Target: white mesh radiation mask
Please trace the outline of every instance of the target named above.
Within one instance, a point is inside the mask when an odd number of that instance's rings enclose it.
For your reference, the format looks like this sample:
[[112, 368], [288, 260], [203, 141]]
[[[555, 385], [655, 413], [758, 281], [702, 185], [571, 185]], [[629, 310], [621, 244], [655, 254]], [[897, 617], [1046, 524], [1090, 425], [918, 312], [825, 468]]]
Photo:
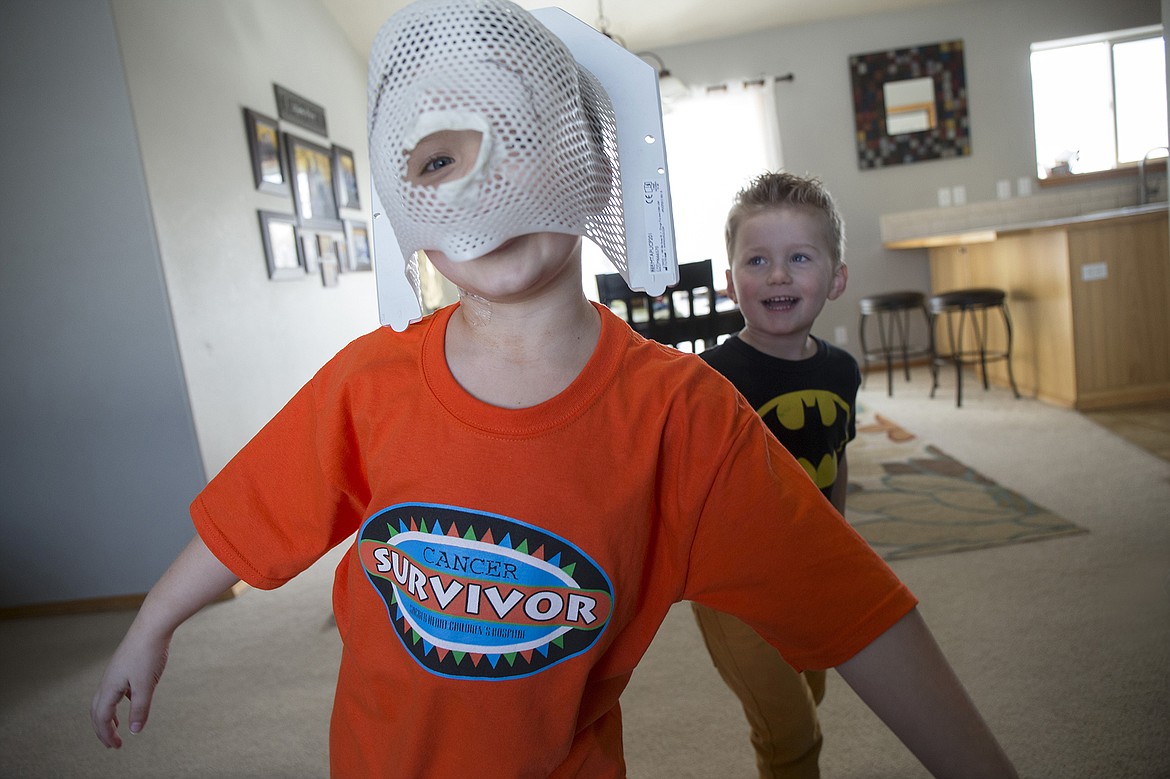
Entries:
[[[481, 257], [514, 237], [539, 232], [555, 232], [589, 236], [619, 269], [625, 269], [625, 246], [614, 112], [604, 89], [590, 73], [578, 65], [564, 44], [524, 10], [505, 0], [419, 0], [392, 16], [379, 32], [371, 48], [368, 97], [371, 176], [408, 267], [416, 250], [437, 250], [456, 262]], [[468, 174], [435, 187], [416, 186], [405, 180], [407, 158], [421, 139], [441, 130], [471, 130], [482, 134], [478, 158]]]

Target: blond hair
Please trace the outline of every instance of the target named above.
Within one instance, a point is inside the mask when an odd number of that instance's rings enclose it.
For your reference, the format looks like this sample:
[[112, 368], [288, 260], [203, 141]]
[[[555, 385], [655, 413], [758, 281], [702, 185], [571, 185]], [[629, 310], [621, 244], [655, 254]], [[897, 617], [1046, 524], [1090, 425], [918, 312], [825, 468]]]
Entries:
[[732, 260], [735, 239], [741, 224], [746, 218], [770, 209], [786, 207], [804, 208], [824, 215], [828, 239], [834, 267], [843, 261], [845, 246], [844, 222], [832, 197], [819, 179], [812, 177], [802, 177], [782, 172], [774, 173], [770, 172], [759, 175], [746, 187], [738, 192], [728, 215], [725, 230], [725, 237], [729, 261]]

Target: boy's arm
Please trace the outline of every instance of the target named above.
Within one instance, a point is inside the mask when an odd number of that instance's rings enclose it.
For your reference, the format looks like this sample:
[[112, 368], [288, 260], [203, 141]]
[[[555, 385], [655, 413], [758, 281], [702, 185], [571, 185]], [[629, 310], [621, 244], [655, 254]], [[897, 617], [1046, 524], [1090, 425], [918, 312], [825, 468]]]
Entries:
[[1018, 776], [1014, 768], [963, 688], [918, 611], [914, 609], [852, 658], [836, 668], [861, 698], [903, 742], [935, 777], [1008, 778]]
[[175, 628], [240, 580], [212, 554], [197, 534], [149, 592], [138, 613], [108, 665], [91, 704], [91, 720], [98, 738], [108, 747], [118, 748], [123, 743], [118, 733], [117, 706], [123, 697], [130, 700], [130, 733], [138, 733], [145, 726], [153, 693], [165, 667], [170, 640]]

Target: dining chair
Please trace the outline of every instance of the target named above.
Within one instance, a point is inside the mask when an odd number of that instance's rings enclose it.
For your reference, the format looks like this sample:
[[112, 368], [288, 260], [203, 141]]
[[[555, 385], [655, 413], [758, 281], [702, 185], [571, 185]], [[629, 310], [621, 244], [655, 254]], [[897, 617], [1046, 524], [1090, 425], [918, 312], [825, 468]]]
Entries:
[[712, 264], [709, 260], [679, 264], [679, 282], [668, 288], [663, 296], [655, 298], [644, 293], [631, 290], [618, 273], [596, 274], [599, 300], [626, 320], [634, 330], [649, 339], [678, 348], [684, 345], [691, 351], [700, 351], [699, 344], [708, 347], [715, 345], [720, 335], [736, 332], [744, 326], [742, 316], [737, 309], [719, 310], [717, 293], [714, 286]]

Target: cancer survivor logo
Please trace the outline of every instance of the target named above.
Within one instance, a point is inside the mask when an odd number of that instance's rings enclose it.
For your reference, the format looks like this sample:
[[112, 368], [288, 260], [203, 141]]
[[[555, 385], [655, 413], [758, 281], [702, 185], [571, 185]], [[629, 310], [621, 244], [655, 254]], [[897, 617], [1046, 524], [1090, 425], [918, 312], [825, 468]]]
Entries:
[[506, 679], [530, 675], [587, 650], [602, 635], [611, 615], [613, 590], [607, 576], [588, 556], [567, 541], [530, 525], [501, 516], [441, 505], [403, 504], [384, 509], [367, 520], [359, 535], [359, 557], [370, 581], [384, 601], [402, 644], [423, 667], [442, 676], [478, 679]]

